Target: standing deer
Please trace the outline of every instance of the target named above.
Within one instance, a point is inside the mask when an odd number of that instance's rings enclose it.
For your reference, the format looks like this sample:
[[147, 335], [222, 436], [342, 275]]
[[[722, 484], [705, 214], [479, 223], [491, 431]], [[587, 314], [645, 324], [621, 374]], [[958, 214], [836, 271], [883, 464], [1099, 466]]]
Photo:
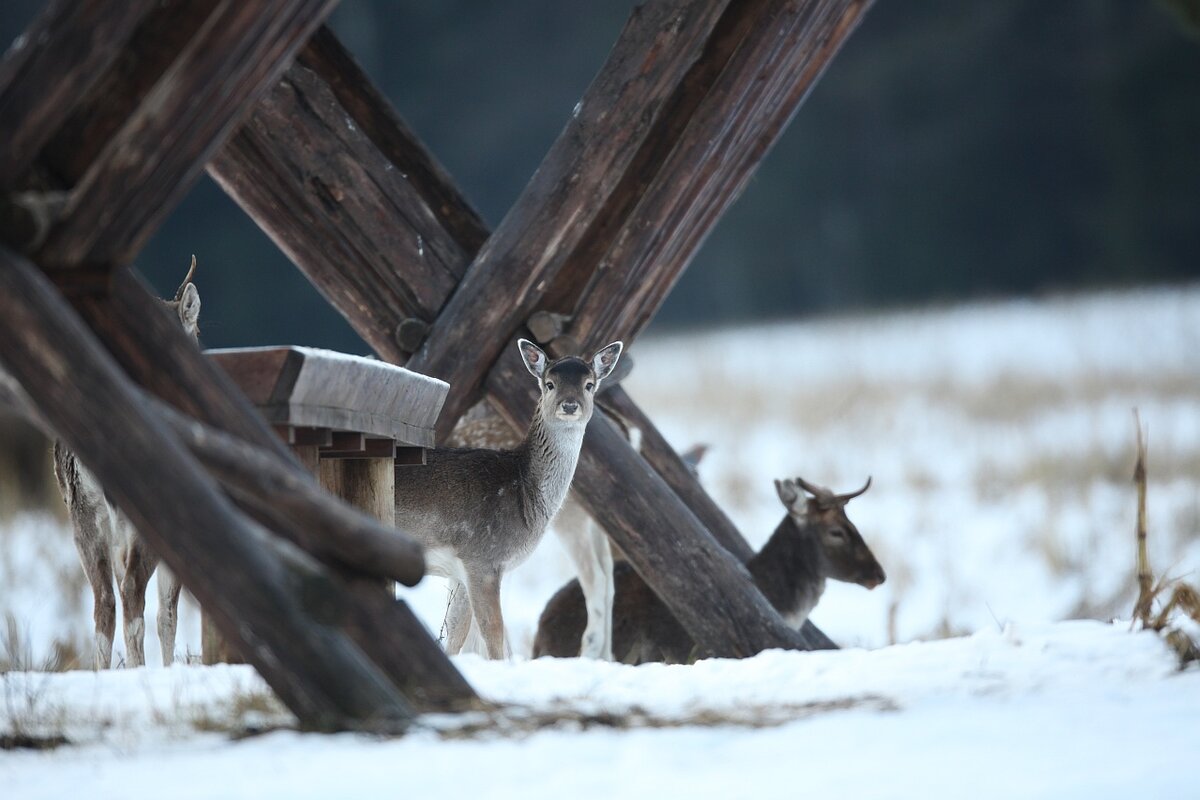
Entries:
[[[574, 565], [583, 593], [587, 614], [587, 623], [577, 655], [588, 658], [612, 661], [612, 607], [614, 595], [614, 561], [622, 556], [604, 532], [571, 491], [554, 519], [551, 526]], [[516, 448], [522, 442], [512, 427], [483, 401], [472, 408], [453, 429], [447, 443], [454, 447]], [[640, 431], [618, 415], [610, 416], [636, 451], [639, 447]], [[680, 457], [694, 473], [707, 449], [707, 445], [696, 445]]]
[[429, 451], [425, 469], [406, 471], [396, 481], [396, 523], [425, 545], [428, 573], [451, 579], [452, 597], [447, 618], [447, 651], [455, 655], [462, 647], [474, 619], [483, 637], [489, 658], [498, 659], [505, 656], [505, 636], [500, 604], [500, 585], [504, 574], [531, 554], [566, 497], [576, 466], [586, 426], [592, 415], [596, 390], [615, 367], [624, 345], [615, 341], [586, 359], [570, 356], [551, 361], [533, 342], [522, 339], [517, 343], [525, 367], [538, 381], [542, 393], [524, 440], [514, 449], [436, 449]]
[[[53, 447], [55, 474], [73, 526], [75, 543], [94, 596], [95, 642], [93, 668], [98, 670], [110, 668], [116, 614], [113, 581], [115, 575], [121, 598], [123, 626], [128, 666], [136, 667], [144, 664], [144, 613], [146, 588], [159, 560], [137, 533], [130, 521], [110, 500], [94, 476], [60, 440], [56, 440]], [[159, 603], [157, 626], [163, 664], [169, 666], [173, 662], [180, 583], [165, 566], [159, 570], [158, 587]], [[171, 301], [162, 301], [178, 318], [184, 329], [194, 340], [198, 340], [199, 295], [193, 282], [196, 263], [193, 255], [190, 270]]]
[[[845, 512], [845, 503], [869, 489], [870, 479], [859, 491], [838, 495], [798, 478], [775, 482], [777, 493], [788, 512], [763, 548], [746, 565], [758, 588], [789, 624], [799, 630], [819, 601], [828, 579], [857, 583], [871, 590], [885, 581], [885, 573]], [[614, 575], [613, 640], [615, 654], [623, 662], [635, 664], [656, 661], [686, 663], [694, 657], [695, 643], [665, 605], [628, 563], [617, 564]], [[585, 625], [585, 611], [579, 582], [571, 581], [551, 598], [540, 618], [533, 651], [534, 656], [572, 657], [580, 652], [580, 637]]]

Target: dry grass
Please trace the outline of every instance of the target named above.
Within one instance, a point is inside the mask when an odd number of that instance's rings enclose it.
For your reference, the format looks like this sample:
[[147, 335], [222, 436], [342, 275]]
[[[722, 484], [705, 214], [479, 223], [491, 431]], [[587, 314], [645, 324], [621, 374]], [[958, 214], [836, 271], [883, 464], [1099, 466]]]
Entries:
[[755, 705], [721, 710], [705, 709], [673, 715], [656, 714], [637, 706], [619, 712], [599, 711], [584, 711], [568, 706], [543, 710], [514, 705], [502, 706], [486, 712], [426, 717], [422, 724], [446, 739], [454, 740], [498, 736], [509, 738], [528, 736], [549, 729], [580, 731], [601, 728], [622, 730], [643, 729], [671, 729], [693, 727], [771, 728], [824, 714], [854, 709], [877, 711], [896, 711], [900, 707], [890, 698], [879, 695], [864, 695], [824, 701], [770, 705]]
[[1135, 410], [1137, 429], [1134, 481], [1137, 490], [1136, 557], [1136, 573], [1138, 596], [1133, 609], [1133, 620], [1144, 627], [1165, 634], [1167, 641], [1179, 655], [1181, 666], [1200, 659], [1200, 647], [1181, 629], [1172, 624], [1177, 611], [1200, 626], [1200, 593], [1192, 586], [1177, 579], [1160, 579], [1156, 581], [1149, 562], [1147, 547], [1147, 479], [1146, 450], [1141, 422]]

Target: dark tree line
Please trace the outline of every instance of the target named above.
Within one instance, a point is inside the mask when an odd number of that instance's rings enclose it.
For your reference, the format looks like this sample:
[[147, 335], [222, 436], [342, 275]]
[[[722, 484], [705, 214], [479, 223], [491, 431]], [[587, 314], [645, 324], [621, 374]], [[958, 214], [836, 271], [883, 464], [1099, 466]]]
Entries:
[[[1200, 46], [1188, 24], [1192, 0], [1146, 3], [1094, 0], [989, 2], [985, 0], [878, 0], [743, 196], [712, 236], [660, 315], [659, 324], [686, 324], [1082, 287], [1193, 280], [1200, 274]], [[493, 226], [521, 190], [606, 54], [633, 4], [624, 2], [354, 0], [339, 7], [332, 24]], [[208, 324], [202, 335], [208, 345], [291, 342], [361, 351], [364, 346], [273, 247], [211, 183], [205, 182], [171, 219], [142, 257], [141, 268], [161, 287], [175, 286], [192, 252], [197, 253]], [[0, 7], [0, 34], [7, 43], [25, 25], [41, 3], [11, 0]]]

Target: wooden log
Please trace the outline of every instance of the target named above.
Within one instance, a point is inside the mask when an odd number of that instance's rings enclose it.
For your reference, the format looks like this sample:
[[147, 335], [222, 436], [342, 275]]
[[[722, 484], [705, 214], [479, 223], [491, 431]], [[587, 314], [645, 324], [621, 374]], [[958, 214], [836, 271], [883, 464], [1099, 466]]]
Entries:
[[772, 144], [778, 139], [823, 71], [870, 6], [870, 0], [824, 0], [820, 2], [770, 1], [751, 17], [742, 42], [699, 105], [635, 207], [624, 218], [597, 270], [585, 270], [575, 261], [557, 279], [549, 302], [567, 302], [574, 311], [568, 331], [587, 348], [599, 348], [616, 337], [632, 341], [652, 318], [719, 217], [736, 200]]
[[0, 140], [5, 144], [0, 150], [0, 195], [12, 189], [32, 164], [38, 153], [65, 119], [119, 55], [140, 19], [156, 4], [158, 0], [129, 0], [123, 3], [104, 0], [55, 0], [45, 7], [29, 28], [15, 42], [0, 63]]
[[[227, 434], [189, 418], [162, 404], [156, 408], [176, 435], [237, 500], [272, 522], [269, 526], [321, 562], [364, 575], [395, 580], [412, 587], [424, 576], [424, 554], [419, 543], [394, 528], [394, 509], [386, 501], [366, 502], [371, 492], [366, 488], [359, 489], [355, 477], [364, 470], [354, 461], [329, 462], [344, 465], [346, 479], [321, 492], [314, 480], [284, 467], [269, 454]], [[364, 463], [383, 462], [390, 470], [376, 469], [379, 474], [388, 473], [380, 482], [382, 496], [393, 473], [390, 459], [363, 459]]]
[[476, 398], [489, 368], [534, 310], [555, 276], [568, 263], [580, 263], [580, 270], [593, 268], [608, 245], [609, 230], [622, 218], [663, 155], [668, 152], [695, 102], [708, 90], [709, 74], [723, 65], [735, 43], [720, 35], [734, 9], [758, 3], [731, 4], [717, 0], [662, 0], [636, 8], [605, 63], [523, 193], [478, 254], [434, 323], [425, 343], [409, 363], [410, 368], [448, 381], [452, 386], [438, 429], [444, 436]]
[[413, 711], [388, 680], [342, 632], [312, 619], [307, 587], [324, 587], [328, 580], [318, 567], [299, 553], [283, 550], [268, 534], [239, 515], [178, 441], [148, 408], [138, 392], [36, 267], [0, 246], [0, 359], [72, 450], [89, 466], [148, 542], [210, 612], [224, 635], [235, 640], [273, 689], [306, 726], [325, 729], [365, 724], [403, 725]]
[[210, 174], [259, 224], [383, 359], [403, 365], [413, 344], [423, 338], [423, 320], [433, 319], [487, 233], [477, 215], [454, 189], [448, 178], [333, 38], [327, 31], [315, 37], [298, 60], [208, 167]]
[[[277, 79], [300, 46], [308, 39], [335, 4], [335, 0], [261, 0], [255, 3], [212, 3], [205, 0], [186, 0], [170, 14], [155, 15], [154, 22], [167, 28], [179, 28], [179, 19], [198, 8], [203, 11], [203, 23], [190, 29], [191, 35], [106, 144], [102, 152], [70, 189], [70, 197], [61, 219], [37, 254], [38, 264], [71, 268], [85, 264], [127, 265], [145, 240], [194, 183], [206, 163], [257, 100]], [[122, 3], [110, 0], [114, 8]]]

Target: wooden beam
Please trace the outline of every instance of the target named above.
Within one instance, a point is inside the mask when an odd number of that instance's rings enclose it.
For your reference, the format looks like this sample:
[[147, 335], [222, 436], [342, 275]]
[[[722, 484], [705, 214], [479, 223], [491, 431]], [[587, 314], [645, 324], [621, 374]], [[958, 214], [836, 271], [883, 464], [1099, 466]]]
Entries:
[[36, 266], [0, 246], [0, 357], [45, 417], [100, 480], [148, 542], [212, 614], [224, 635], [234, 640], [284, 702], [310, 727], [328, 729], [371, 722], [389, 726], [403, 725], [413, 712], [386, 677], [336, 628], [312, 619], [312, 601], [328, 592], [329, 577], [300, 553], [285, 553], [263, 530], [241, 518], [174, 435], [150, 412], [134, 387]]
[[488, 232], [475, 212], [457, 192], [443, 170], [402, 122], [328, 30], [320, 33], [311, 41], [272, 92], [260, 102], [251, 117], [208, 166], [211, 176], [248, 212], [383, 359], [402, 365], [409, 356], [400, 327], [410, 319], [409, 327], [434, 318]]
[[[166, 28], [179, 27], [179, 19], [199, 7], [204, 13], [188, 39], [79, 180], [70, 187], [70, 195], [59, 221], [36, 256], [39, 265], [61, 267], [127, 264], [146, 239], [198, 178], [205, 164], [246, 113], [286, 67], [296, 50], [306, 41], [335, 4], [335, 0], [263, 0], [259, 2], [185, 0], [169, 14], [156, 14], [155, 21]], [[107, 4], [114, 9], [123, 3], [112, 0]]]
[[643, 4], [634, 11], [605, 63], [523, 193], [476, 257], [409, 364], [412, 369], [444, 379], [452, 385], [438, 431], [444, 435], [477, 398], [489, 368], [527, 320], [559, 271], [570, 262], [584, 262], [583, 270], [594, 266], [613, 230], [673, 144], [680, 129], [737, 42], [726, 33], [759, 6], [758, 2], [729, 3], [718, 0], [663, 0]]
[[0, 150], [0, 193], [12, 189], [59, 126], [119, 55], [139, 20], [156, 4], [158, 0], [129, 0], [123, 3], [104, 0], [55, 0], [46, 6], [28, 29], [15, 41], [0, 63], [0, 140], [5, 144]]
[[767, 152], [782, 133], [813, 86], [870, 5], [872, 0], [773, 0], [748, 19], [749, 26], [724, 70], [717, 76], [635, 206], [629, 209], [596, 270], [575, 261], [558, 276], [547, 303], [566, 303], [572, 314], [566, 332], [586, 348], [597, 348], [616, 338], [633, 340], [650, 321], [718, 219], [739, 196]]
[[219, 430], [202, 424], [163, 404], [157, 409], [174, 433], [235, 498], [273, 521], [270, 527], [322, 562], [374, 577], [388, 578], [413, 587], [424, 575], [424, 555], [420, 545], [392, 525], [385, 525], [368, 515], [359, 512], [319, 490], [314, 480], [295, 471], [283, 468], [278, 460], [269, 454]]

